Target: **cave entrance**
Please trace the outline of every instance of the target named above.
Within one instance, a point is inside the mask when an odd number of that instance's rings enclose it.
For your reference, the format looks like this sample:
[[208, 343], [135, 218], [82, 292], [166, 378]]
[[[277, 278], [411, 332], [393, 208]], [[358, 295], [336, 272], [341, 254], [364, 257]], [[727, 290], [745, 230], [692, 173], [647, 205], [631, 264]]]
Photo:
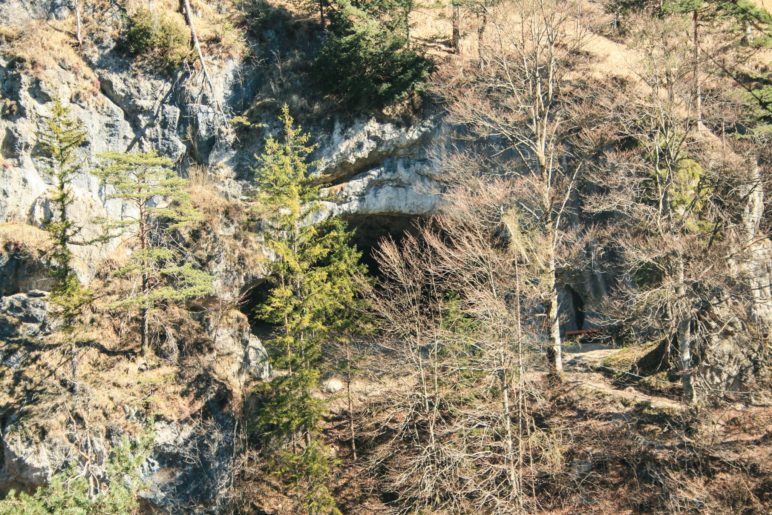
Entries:
[[250, 284], [242, 289], [239, 304], [239, 310], [247, 316], [252, 333], [262, 340], [269, 338], [275, 329], [275, 325], [260, 319], [257, 313], [260, 306], [266, 303], [273, 288], [271, 281], [267, 279], [261, 279]]
[[561, 334], [566, 337], [576, 336], [582, 334], [588, 329], [586, 326], [585, 303], [584, 299], [580, 293], [570, 285], [565, 284], [559, 291], [559, 307]]
[[416, 226], [423, 217], [415, 215], [348, 215], [343, 218], [354, 233], [352, 241], [362, 253], [362, 261], [368, 268], [370, 274], [376, 277], [380, 275], [377, 262], [374, 256], [375, 251], [382, 240], [390, 238], [398, 243], [406, 234], [418, 232]]
[[[352, 241], [362, 253], [362, 262], [368, 267], [368, 271], [374, 276], [379, 276], [378, 266], [374, 256], [374, 252], [380, 241], [386, 238], [391, 238], [398, 242], [407, 234], [411, 232], [416, 232], [416, 223], [420, 221], [421, 217], [408, 215], [348, 215], [344, 219], [354, 233]], [[242, 290], [239, 309], [248, 317], [253, 333], [262, 339], [269, 337], [275, 329], [274, 325], [260, 319], [255, 311], [266, 302], [274, 285], [268, 278], [251, 283]]]

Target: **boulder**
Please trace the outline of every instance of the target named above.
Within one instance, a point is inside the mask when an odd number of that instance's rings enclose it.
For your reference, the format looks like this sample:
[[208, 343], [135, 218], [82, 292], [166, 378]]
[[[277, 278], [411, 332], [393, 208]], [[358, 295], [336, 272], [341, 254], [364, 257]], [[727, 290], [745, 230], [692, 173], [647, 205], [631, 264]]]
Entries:
[[323, 393], [329, 394], [333, 394], [338, 392], [342, 390], [344, 386], [343, 382], [340, 378], [336, 377], [331, 377], [331, 378], [324, 380], [321, 385], [321, 389]]

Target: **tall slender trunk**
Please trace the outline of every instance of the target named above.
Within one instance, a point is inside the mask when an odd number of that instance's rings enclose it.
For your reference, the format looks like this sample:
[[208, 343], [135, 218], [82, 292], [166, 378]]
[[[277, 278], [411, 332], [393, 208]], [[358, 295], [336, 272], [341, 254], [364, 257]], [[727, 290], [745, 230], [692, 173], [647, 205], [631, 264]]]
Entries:
[[452, 13], [452, 48], [455, 54], [460, 54], [460, 6], [458, 2], [460, 0], [453, 0]]
[[353, 405], [353, 400], [351, 388], [352, 377], [351, 364], [351, 344], [347, 340], [346, 345], [346, 387], [348, 410], [350, 437], [350, 442], [352, 453], [353, 461], [357, 461], [356, 438]]
[[79, 0], [75, 0], [74, 5], [76, 21], [76, 37], [79, 48], [83, 44], [82, 37], [82, 28], [81, 15], [80, 2]]
[[562, 344], [560, 331], [559, 308], [559, 301], [557, 283], [557, 272], [555, 252], [554, 229], [552, 226], [552, 221], [548, 221], [548, 237], [549, 245], [548, 252], [547, 291], [549, 296], [548, 303], [548, 311], [547, 315], [548, 319], [550, 338], [550, 346], [547, 351], [548, 363], [551, 373], [559, 378], [563, 370], [562, 361]]
[[139, 220], [140, 236], [140, 249], [143, 254], [142, 261], [141, 279], [142, 303], [140, 310], [140, 347], [143, 358], [147, 358], [149, 347], [148, 341], [149, 329], [149, 317], [148, 309], [146, 305], [150, 289], [149, 284], [149, 276], [148, 271], [149, 265], [146, 251], [148, 247], [148, 237], [144, 206], [140, 206]]
[[698, 33], [699, 23], [699, 15], [697, 10], [694, 10], [692, 14], [693, 43], [694, 63], [694, 80], [695, 110], [695, 117], [698, 131], [702, 130], [703, 123], [702, 110], [702, 100], [700, 74], [701, 74], [700, 59], [699, 32]]
[[743, 20], [743, 31], [742, 44], [747, 45], [751, 45], [753, 42], [753, 28], [751, 24], [748, 20]]
[[554, 284], [554, 278], [553, 276], [550, 296], [548, 317], [550, 326], [550, 348], [548, 352], [549, 362], [552, 373], [559, 374], [563, 371], [562, 360], [562, 344], [560, 332], [558, 302], [558, 294], [556, 286]]
[[73, 337], [70, 343], [70, 357], [72, 389], [74, 395], [78, 395], [79, 391], [78, 370], [77, 347], [76, 343]]
[[325, 26], [325, 14], [324, 10], [325, 4], [325, 0], [319, 0], [318, 4], [319, 8], [320, 22], [321, 27], [324, 28]]
[[521, 294], [519, 264], [516, 260], [515, 265], [516, 322], [518, 387], [517, 394], [517, 407], [518, 437], [517, 474], [520, 481], [520, 494], [517, 500], [520, 514], [524, 512], [523, 497], [522, 493], [523, 463], [524, 448], [523, 447], [523, 423], [526, 415], [525, 410], [524, 388], [525, 390], [522, 336], [521, 305]]
[[[56, 176], [57, 180], [56, 187], [56, 204], [58, 213], [54, 214], [60, 227], [57, 233], [57, 244], [59, 255], [56, 260], [54, 271], [56, 282], [61, 294], [68, 295], [71, 287], [71, 279], [75, 274], [71, 264], [71, 258], [69, 254], [69, 247], [72, 236], [68, 222], [68, 186], [65, 176], [64, 168], [66, 164], [62, 159], [57, 163]], [[70, 345], [69, 349], [72, 387], [73, 394], [77, 395], [79, 390], [78, 379], [78, 372], [77, 349], [75, 338], [72, 334], [76, 320], [72, 298], [67, 298], [66, 305], [61, 306], [62, 314], [63, 332], [67, 335]]]
[[431, 448], [434, 449], [435, 445], [435, 421], [429, 401], [429, 397], [426, 374], [427, 374], [422, 355], [420, 346], [417, 347], [418, 355], [419, 375], [421, 383], [421, 387], [424, 412], [428, 419], [428, 425], [427, 429]]
[[[680, 315], [677, 326], [677, 338], [679, 349], [683, 394], [685, 402], [692, 405], [696, 400], [696, 391], [693, 383], [692, 360], [692, 344], [691, 321], [689, 313], [685, 313]], [[686, 297], [685, 274], [685, 266], [683, 257], [679, 256], [678, 261], [678, 284], [676, 288], [677, 297], [682, 301]]]
[[478, 19], [479, 23], [477, 33], [478, 39], [477, 37], [478, 55], [479, 65], [482, 69], [484, 61], [484, 54], [483, 47], [484, 33], [487, 27], [487, 13], [484, 7], [482, 12], [478, 14]]
[[514, 452], [515, 447], [512, 427], [510, 398], [509, 397], [509, 381], [507, 375], [507, 368], [503, 365], [500, 374], [500, 386], [502, 389], [502, 414], [504, 419], [507, 454], [506, 458], [509, 475], [510, 486], [512, 489], [512, 494], [518, 498], [521, 496], [519, 479], [518, 474], [517, 459]]
[[212, 95], [212, 101], [217, 112], [222, 115], [222, 108], [216, 98], [215, 88], [212, 81], [196, 31], [193, 20], [193, 14], [190, 5], [189, 0], [180, 0], [180, 10], [184, 16], [186, 23], [189, 28], [193, 47], [196, 52], [201, 65], [202, 72]]

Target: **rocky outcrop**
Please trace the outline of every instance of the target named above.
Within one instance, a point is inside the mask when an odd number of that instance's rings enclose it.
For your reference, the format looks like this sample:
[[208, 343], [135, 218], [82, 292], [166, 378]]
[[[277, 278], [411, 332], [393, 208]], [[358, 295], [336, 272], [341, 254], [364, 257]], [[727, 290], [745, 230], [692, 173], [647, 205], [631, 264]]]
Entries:
[[263, 380], [269, 378], [271, 374], [271, 369], [267, 353], [259, 339], [251, 331], [247, 317], [242, 313], [236, 310], [231, 310], [222, 316], [208, 317], [204, 320], [204, 326], [211, 338], [215, 355], [215, 368], [218, 372], [219, 377], [237, 380], [240, 385], [253, 380]]
[[[174, 160], [181, 176], [203, 175], [208, 198], [196, 199], [209, 217], [203, 226], [180, 237], [189, 243], [191, 258], [213, 275], [215, 294], [199, 306], [189, 322], [200, 337], [190, 342], [183, 331], [164, 340], [161, 359], [174, 373], [165, 375], [130, 364], [126, 370], [135, 385], [115, 385], [112, 377], [86, 391], [107, 395], [117, 412], [105, 407], [101, 426], [91, 427], [93, 451], [103, 457], [129, 426], [147, 424], [151, 416], [147, 398], [163, 397], [166, 402], [155, 414], [155, 449], [143, 472], [151, 485], [142, 497], [152, 508], [189, 513], [204, 505], [216, 512], [233, 473], [240, 404], [247, 386], [271, 376], [266, 350], [250, 329], [248, 318], [236, 309], [245, 291], [265, 278], [265, 264], [254, 257], [260, 255], [260, 238], [242, 232], [244, 202], [254, 185], [249, 176], [265, 135], [278, 132], [274, 102], [250, 113], [257, 128], [250, 137], [237, 138], [229, 119], [255, 103], [264, 74], [260, 63], [232, 59], [211, 63], [212, 88], [191, 69], [168, 75], [137, 67], [108, 40], [84, 49], [34, 74], [22, 59], [0, 56], [0, 201], [0, 222], [42, 227], [51, 217], [50, 180], [36, 140], [55, 99], [61, 99], [85, 128], [87, 143], [77, 151], [82, 168], [73, 185], [73, 221], [84, 228], [81, 239], [90, 240], [102, 234], [96, 218], [118, 219], [132, 214], [128, 205], [108, 198], [108, 191], [89, 170], [99, 165], [99, 154], [106, 151], [155, 151]], [[380, 116], [321, 115], [304, 127], [317, 145], [315, 175], [323, 180], [328, 199], [318, 216], [341, 215], [357, 221], [358, 237], [368, 241], [367, 230], [382, 235], [407, 227], [409, 219], [441, 210], [442, 164], [450, 148], [451, 128], [443, 117], [430, 109], [409, 122]], [[11, 385], [39, 350], [29, 344], [52, 329], [44, 290], [51, 288], [44, 259], [12, 242], [0, 249], [0, 340], [11, 343], [0, 349], [5, 384]], [[0, 488], [40, 486], [78, 454], [78, 442], [65, 431], [56, 431], [43, 416], [34, 417], [13, 404], [30, 392], [16, 391], [0, 405], [0, 429], [3, 437]], [[713, 391], [739, 390], [758, 373], [759, 342], [743, 335], [743, 327], [733, 327], [733, 334], [710, 339], [699, 346], [695, 373], [703, 389]], [[566, 329], [586, 328], [609, 288], [605, 277], [586, 269], [566, 279], [560, 302]], [[739, 265], [751, 280], [756, 317], [772, 322], [772, 245], [763, 239], [754, 245], [755, 258]], [[71, 1], [0, 1], [0, 19], [18, 22], [69, 17]], [[102, 261], [126, 250], [117, 239], [108, 244], [75, 246], [78, 274], [86, 284], [94, 279]], [[752, 195], [745, 218], [750, 240], [756, 240], [764, 200]], [[334, 377], [322, 385], [325, 392], [336, 393], [344, 385]], [[59, 376], [61, 398], [69, 398], [67, 377]], [[94, 350], [105, 352], [101, 342], [92, 342]], [[114, 401], [125, 394], [132, 402]]]
[[0, 6], [0, 20], [13, 20], [19, 23], [29, 20], [48, 19], [62, 19], [71, 15], [72, 4], [67, 0], [37, 0], [32, 2], [23, 0], [5, 0]]
[[[70, 99], [71, 87], [80, 80], [76, 75], [63, 68], [47, 70], [45, 80], [33, 76], [27, 73], [16, 63], [0, 59], [0, 89], [4, 98], [13, 103], [14, 113], [0, 118], [0, 134], [5, 134], [0, 172], [0, 222], [14, 222], [42, 226], [51, 216], [49, 191], [52, 183], [45, 163], [41, 158], [37, 144], [37, 137], [50, 113], [54, 98]], [[73, 116], [82, 121], [87, 135], [87, 145], [80, 150], [80, 158], [86, 163], [92, 162], [94, 156], [101, 152], [118, 148], [129, 140], [131, 131], [118, 108], [107, 103], [97, 102], [92, 105], [70, 104]], [[102, 230], [94, 221], [101, 217], [119, 218], [125, 210], [119, 201], [106, 201], [103, 189], [96, 178], [86, 172], [76, 176], [72, 186], [73, 206], [71, 213], [73, 221], [84, 228], [81, 238], [88, 240], [99, 236]], [[76, 265], [82, 279], [88, 281], [95, 272], [95, 264], [117, 246], [116, 241], [113, 245], [91, 246], [79, 246], [74, 251], [79, 260]]]
[[14, 362], [20, 361], [15, 358], [16, 352], [24, 352], [8, 343], [13, 339], [23, 339], [32, 338], [46, 334], [50, 331], [52, 323], [49, 319], [47, 296], [45, 292], [37, 290], [31, 290], [23, 293], [0, 297], [0, 340], [7, 344], [0, 351], [1, 360], [6, 370], [14, 370]]
[[[97, 365], [82, 376], [77, 394], [69, 386], [69, 361], [56, 354], [50, 354], [40, 339], [53, 329], [46, 293], [33, 291], [0, 298], [0, 362], [3, 393], [0, 397], [0, 430], [2, 437], [0, 492], [13, 488], [29, 489], [43, 484], [54, 474], [87, 451], [98, 461], [105, 458], [123, 435], [152, 424], [155, 441], [152, 453], [143, 470], [150, 487], [142, 495], [146, 503], [175, 512], [191, 512], [202, 505], [214, 512], [233, 473], [234, 450], [241, 398], [252, 381], [266, 379], [271, 373], [266, 352], [258, 338], [252, 334], [246, 317], [238, 311], [229, 311], [218, 317], [204, 316], [200, 330], [211, 348], [189, 356], [182, 350], [177, 353], [180, 372], [164, 372], [163, 362], [150, 368], [130, 362], [121, 352], [108, 350], [98, 342], [84, 344], [80, 350], [92, 349], [100, 353], [88, 360]], [[151, 396], [161, 396], [166, 410], [146, 410], [144, 400]], [[118, 365], [124, 371], [119, 378], [110, 370]], [[107, 404], [100, 405], [98, 398], [107, 398]], [[87, 450], [82, 440], [86, 433], [88, 437]]]
[[48, 481], [53, 473], [61, 468], [69, 460], [74, 458], [73, 449], [59, 441], [51, 441], [37, 435], [21, 431], [14, 431], [10, 425], [3, 430], [3, 466], [0, 476], [5, 487], [25, 487], [43, 485]]
[[[128, 207], [115, 200], [107, 200], [106, 190], [88, 170], [98, 165], [97, 156], [104, 151], [143, 151], [153, 149], [179, 163], [181, 174], [188, 174], [188, 166], [206, 166], [217, 180], [210, 183], [225, 198], [238, 199], [250, 181], [237, 179], [245, 176], [261, 143], [246, 145], [233, 138], [223, 114], [212, 105], [228, 105], [228, 98], [246, 94], [231, 87], [243, 88], [234, 78], [235, 74], [253, 72], [234, 62], [224, 64], [218, 72], [217, 98], [209, 105], [194, 97], [193, 84], [184, 82], [183, 77], [169, 78], [136, 73], [122, 58], [109, 53], [93, 60], [100, 64], [95, 70], [100, 96], [88, 103], [69, 101], [80, 79], [66, 69], [47, 70], [45, 80], [35, 78], [16, 68], [14, 63], [0, 60], [0, 87], [4, 96], [14, 102], [17, 114], [0, 119], [0, 134], [5, 134], [2, 145], [4, 166], [0, 168], [0, 222], [14, 221], [41, 226], [51, 217], [49, 194], [51, 180], [36, 149], [36, 139], [56, 97], [68, 103], [74, 117], [83, 123], [87, 133], [87, 143], [79, 152], [84, 171], [77, 176], [73, 186], [75, 201], [71, 214], [75, 223], [84, 227], [83, 239], [94, 239], [102, 230], [93, 222], [99, 218], [119, 218], [129, 213]], [[436, 162], [444, 151], [440, 119], [432, 118], [408, 125], [368, 118], [345, 124], [338, 120], [330, 137], [314, 127], [307, 127], [310, 133], [320, 135], [318, 155], [320, 172], [336, 181], [329, 191], [337, 194], [329, 206], [333, 214], [426, 214], [436, 209], [439, 188], [433, 178], [438, 169]], [[115, 241], [108, 245], [80, 246], [74, 250], [80, 261], [79, 274], [86, 283], [93, 277], [98, 263], [117, 248], [120, 242]], [[266, 123], [273, 124], [273, 112], [266, 114]]]
[[49, 290], [52, 284], [49, 269], [45, 262], [28, 252], [24, 249], [12, 244], [7, 244], [4, 248], [0, 248], [0, 296], [11, 295], [32, 290]]
[[[127, 205], [107, 198], [107, 191], [89, 170], [98, 165], [98, 154], [107, 151], [156, 151], [177, 161], [180, 173], [187, 176], [192, 165], [209, 167], [213, 196], [238, 203], [244, 185], [236, 181], [238, 154], [254, 150], [240, 148], [231, 136], [225, 114], [213, 106], [225, 106], [234, 94], [234, 82], [243, 65], [237, 62], [220, 63], [213, 91], [201, 95], [197, 79], [186, 76], [167, 77], [134, 69], [128, 59], [106, 46], [86, 49], [82, 55], [34, 74], [25, 68], [25, 62], [0, 56], [0, 91], [4, 100], [0, 124], [0, 223], [42, 227], [50, 218], [50, 178], [37, 146], [37, 135], [50, 114], [54, 99], [62, 99], [85, 129], [87, 143], [77, 151], [82, 172], [76, 175], [72, 190], [74, 202], [70, 213], [75, 223], [83, 227], [82, 239], [91, 240], [102, 232], [96, 218], [118, 218], [132, 214]], [[216, 509], [219, 495], [232, 476], [234, 439], [242, 390], [252, 381], [265, 379], [270, 373], [266, 352], [243, 314], [225, 309], [225, 316], [205, 315], [194, 321], [204, 343], [193, 358], [188, 348], [201, 343], [169, 338], [164, 344], [164, 355], [183, 371], [196, 370], [196, 374], [163, 375], [154, 368], [142, 369], [99, 341], [87, 342], [82, 351], [103, 353], [94, 359], [108, 369], [120, 363], [133, 380], [126, 386], [94, 370], [83, 380], [74, 406], [91, 396], [113, 398], [108, 406], [88, 408], [97, 414], [88, 429], [91, 449], [103, 458], [129, 427], [146, 424], [151, 415], [135, 400], [160, 395], [158, 401], [185, 408], [176, 413], [167, 408], [155, 415], [155, 449], [144, 470], [152, 485], [142, 497], [154, 507], [185, 512], [202, 505]], [[71, 398], [68, 365], [48, 376], [35, 368], [44, 361], [38, 339], [52, 329], [45, 293], [33, 290], [50, 288], [46, 265], [38, 254], [9, 240], [0, 251], [0, 333], [4, 391], [0, 408], [3, 453], [0, 486], [2, 492], [11, 487], [32, 488], [44, 483], [80, 453], [80, 444], [67, 421], [18, 408], [17, 403], [36, 393], [24, 389], [37, 380], [51, 389], [49, 397], [61, 403]], [[238, 247], [254, 247], [254, 242], [233, 239], [240, 222], [220, 216], [204, 234], [186, 235], [201, 243], [199, 256], [215, 277], [217, 298], [209, 301], [213, 307], [235, 305], [245, 285], [261, 277], [262, 265], [245, 261]], [[0, 18], [20, 22], [68, 15], [70, 2], [10, 2], [0, 3]], [[82, 245], [74, 248], [79, 276], [86, 284], [92, 280], [104, 259], [113, 256], [122, 243], [117, 240], [108, 245]], [[90, 95], [80, 94], [87, 76]], [[67, 408], [78, 424], [77, 408]]]

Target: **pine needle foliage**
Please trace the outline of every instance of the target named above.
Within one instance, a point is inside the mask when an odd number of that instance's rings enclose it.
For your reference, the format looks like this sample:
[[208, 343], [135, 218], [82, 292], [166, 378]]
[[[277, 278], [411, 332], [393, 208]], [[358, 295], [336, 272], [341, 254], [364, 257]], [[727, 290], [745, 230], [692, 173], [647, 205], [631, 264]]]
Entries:
[[154, 439], [152, 431], [145, 431], [135, 440], [124, 437], [119, 445], [114, 447], [111, 455], [104, 468], [105, 472], [103, 477], [89, 479], [74, 462], [68, 468], [52, 477], [45, 487], [39, 487], [33, 494], [19, 493], [11, 490], [5, 499], [0, 502], [0, 515], [44, 515], [51, 514], [84, 515], [122, 515], [130, 513], [136, 513], [139, 508], [138, 491], [146, 485], [141, 476], [141, 468], [151, 453]]
[[277, 326], [276, 335], [266, 343], [276, 368], [283, 371], [257, 391], [264, 400], [254, 418], [255, 428], [264, 442], [275, 472], [297, 493], [306, 510], [311, 513], [338, 513], [335, 503], [325, 485], [330, 467], [329, 453], [319, 434], [321, 421], [326, 409], [323, 401], [314, 396], [322, 370], [324, 346], [336, 338], [335, 330], [337, 322], [354, 303], [357, 295], [357, 277], [365, 271], [359, 262], [361, 255], [350, 242], [351, 234], [339, 219], [312, 223], [319, 206], [320, 189], [309, 177], [309, 156], [314, 147], [309, 144], [309, 136], [295, 125], [285, 105], [280, 116], [284, 134], [280, 140], [268, 137], [263, 155], [258, 157], [257, 180], [260, 191], [256, 202], [266, 228], [265, 241], [275, 258], [272, 264], [273, 287], [266, 302], [258, 308], [258, 317]]
[[58, 311], [57, 316], [61, 323], [61, 332], [70, 337], [75, 332], [78, 317], [84, 305], [90, 301], [92, 295], [81, 286], [73, 266], [72, 245], [77, 243], [76, 239], [82, 228], [73, 221], [69, 210], [73, 203], [72, 182], [75, 176], [81, 172], [82, 166], [78, 160], [76, 152], [86, 141], [86, 134], [79, 122], [71, 117], [69, 109], [57, 99], [54, 103], [51, 116], [46, 122], [44, 130], [38, 135], [38, 141], [44, 151], [47, 173], [54, 180], [50, 197], [52, 204], [53, 217], [44, 227], [51, 235], [53, 243], [50, 255], [52, 261], [51, 274], [54, 280], [51, 299]]
[[201, 220], [203, 215], [193, 207], [187, 188], [187, 181], [176, 174], [171, 160], [152, 153], [123, 154], [119, 153], [108, 153], [100, 155], [106, 165], [97, 172], [104, 183], [112, 187], [110, 198], [123, 200], [134, 208], [134, 215], [115, 222], [107, 222], [107, 233], [110, 238], [129, 232], [136, 243], [136, 249], [126, 265], [116, 271], [116, 276], [128, 278], [139, 283], [139, 288], [128, 292], [125, 297], [113, 304], [115, 309], [138, 310], [140, 330], [140, 342], [143, 355], [147, 354], [149, 343], [149, 315], [160, 303], [179, 302], [207, 295], [212, 292], [212, 276], [188, 263], [179, 264], [182, 258], [180, 250], [165, 242], [163, 235]]
[[378, 109], [400, 100], [415, 91], [420, 92], [433, 66], [429, 60], [408, 45], [407, 15], [397, 16], [392, 29], [388, 20], [382, 21], [372, 14], [353, 5], [347, 0], [338, 0], [334, 11], [330, 12], [330, 28], [313, 68], [320, 90], [349, 108]]

